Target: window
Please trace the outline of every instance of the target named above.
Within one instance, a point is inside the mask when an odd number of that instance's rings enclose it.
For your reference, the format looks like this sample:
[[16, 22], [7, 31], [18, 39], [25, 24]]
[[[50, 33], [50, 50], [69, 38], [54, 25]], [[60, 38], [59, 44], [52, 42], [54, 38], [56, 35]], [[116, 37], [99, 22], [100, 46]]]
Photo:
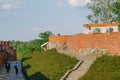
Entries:
[[100, 33], [100, 28], [94, 28], [93, 31], [93, 33]]
[[107, 28], [106, 31], [107, 33], [114, 32], [113, 28]]

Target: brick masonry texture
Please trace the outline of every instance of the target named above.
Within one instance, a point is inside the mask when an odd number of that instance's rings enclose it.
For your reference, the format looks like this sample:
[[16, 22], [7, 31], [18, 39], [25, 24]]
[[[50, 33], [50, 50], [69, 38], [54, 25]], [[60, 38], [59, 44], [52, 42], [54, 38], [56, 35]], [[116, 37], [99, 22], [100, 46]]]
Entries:
[[70, 50], [79, 51], [80, 49], [93, 48], [99, 48], [107, 50], [109, 54], [116, 54], [116, 55], [120, 54], [120, 33], [118, 32], [114, 33], [110, 33], [94, 34], [80, 34], [65, 36], [53, 36], [49, 37], [49, 42], [52, 43], [61, 43], [66, 42], [67, 44], [67, 49]]
[[8, 41], [0, 41], [0, 46], [2, 46], [2, 50], [0, 52], [0, 67], [4, 65], [3, 64], [7, 61], [11, 61], [16, 60], [16, 50], [14, 50], [12, 46], [10, 46]]

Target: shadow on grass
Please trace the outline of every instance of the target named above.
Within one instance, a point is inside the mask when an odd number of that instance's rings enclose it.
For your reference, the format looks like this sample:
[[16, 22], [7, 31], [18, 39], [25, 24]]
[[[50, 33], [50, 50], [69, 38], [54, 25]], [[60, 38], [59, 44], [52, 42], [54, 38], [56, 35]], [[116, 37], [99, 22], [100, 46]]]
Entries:
[[29, 65], [24, 66], [23, 68], [25, 71], [30, 68], [32, 67]]
[[22, 57], [22, 62], [23, 62], [32, 58], [33, 57], [24, 57], [23, 59]]
[[[26, 72], [30, 67], [31, 69], [31, 65], [27, 64], [29, 65], [23, 66], [22, 64], [22, 71], [26, 79], [27, 80], [50, 80], [48, 78], [44, 76], [41, 72], [38, 72], [30, 76], [27, 76], [27, 72]], [[22, 59], [22, 63], [23, 62], [27, 60], [33, 58], [31, 57], [26, 57]]]
[[44, 76], [41, 72], [38, 72], [28, 77], [28, 80], [50, 80], [48, 78]]
[[23, 67], [22, 65], [22, 69], [21, 69], [23, 73], [26, 80], [29, 80], [27, 74], [27, 69], [31, 68], [31, 66], [30, 65], [27, 65]]
[[[27, 66], [20, 65], [23, 67], [21, 69], [23, 73], [26, 80], [29, 80], [26, 73], [28, 73], [25, 71], [28, 71], [26, 70], [32, 67], [29, 65], [25, 65]], [[31, 57], [24, 57], [23, 59], [22, 57], [21, 63], [22, 65], [22, 61], [23, 62], [27, 60], [33, 58]]]

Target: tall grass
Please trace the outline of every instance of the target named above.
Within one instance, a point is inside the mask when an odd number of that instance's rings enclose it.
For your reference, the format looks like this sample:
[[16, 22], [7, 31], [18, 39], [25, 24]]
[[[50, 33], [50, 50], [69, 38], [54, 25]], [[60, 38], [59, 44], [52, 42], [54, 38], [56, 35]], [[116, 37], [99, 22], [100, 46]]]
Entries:
[[29, 57], [24, 58], [22, 64], [23, 64], [23, 68], [25, 72], [29, 79], [30, 80], [59, 80], [66, 72], [68, 70], [72, 68], [77, 64], [78, 60], [74, 59], [76, 58], [69, 57], [63, 54], [59, 54], [55, 49], [53, 49], [42, 53], [29, 55]]
[[97, 58], [97, 59], [91, 66], [87, 73], [78, 80], [120, 80], [120, 56], [110, 56], [104, 55], [104, 56]]

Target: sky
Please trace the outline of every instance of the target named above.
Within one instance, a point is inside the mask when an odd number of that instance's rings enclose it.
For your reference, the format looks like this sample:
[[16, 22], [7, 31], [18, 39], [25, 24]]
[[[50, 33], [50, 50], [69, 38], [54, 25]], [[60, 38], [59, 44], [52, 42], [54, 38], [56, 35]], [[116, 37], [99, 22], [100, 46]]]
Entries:
[[59, 34], [63, 35], [67, 35], [83, 33], [83, 24], [89, 23], [89, 22], [86, 17], [90, 12], [91, 11], [87, 9], [86, 4], [87, 2], [88, 4], [89, 0], [0, 0], [0, 40], [6, 40], [4, 41], [13, 40], [28, 41], [33, 40], [38, 38], [39, 33], [45, 32], [46, 31], [50, 31], [55, 35]]

